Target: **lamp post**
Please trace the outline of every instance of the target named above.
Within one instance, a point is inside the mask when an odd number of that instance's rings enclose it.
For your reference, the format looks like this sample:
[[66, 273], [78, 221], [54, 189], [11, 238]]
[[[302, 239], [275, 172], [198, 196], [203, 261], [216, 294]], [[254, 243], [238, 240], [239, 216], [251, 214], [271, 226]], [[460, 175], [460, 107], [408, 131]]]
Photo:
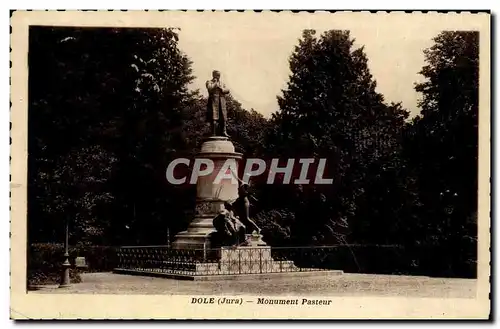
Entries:
[[65, 224], [65, 241], [64, 246], [65, 250], [64, 257], [64, 261], [62, 265], [61, 279], [60, 283], [59, 288], [65, 288], [70, 286], [70, 269], [71, 265], [69, 261], [69, 248], [68, 244], [69, 240], [69, 222], [67, 218], [66, 217]]

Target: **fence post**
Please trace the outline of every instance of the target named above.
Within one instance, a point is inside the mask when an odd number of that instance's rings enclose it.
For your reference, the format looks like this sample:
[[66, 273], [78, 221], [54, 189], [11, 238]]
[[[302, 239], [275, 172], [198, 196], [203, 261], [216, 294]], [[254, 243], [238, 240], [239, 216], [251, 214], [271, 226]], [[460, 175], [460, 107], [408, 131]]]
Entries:
[[238, 250], [238, 273], [241, 274], [241, 251], [243, 250], [239, 249], [235, 249]]
[[262, 269], [263, 265], [262, 260], [262, 253], [263, 249], [261, 248], [259, 248], [259, 268], [261, 275], [262, 273]]

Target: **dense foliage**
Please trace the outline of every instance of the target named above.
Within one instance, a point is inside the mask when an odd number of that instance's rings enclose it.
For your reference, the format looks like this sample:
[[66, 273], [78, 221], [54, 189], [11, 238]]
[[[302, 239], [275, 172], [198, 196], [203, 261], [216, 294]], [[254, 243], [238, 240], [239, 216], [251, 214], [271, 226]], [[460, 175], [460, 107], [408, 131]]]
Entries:
[[[29, 246], [28, 252], [30, 256], [28, 259], [28, 272], [27, 274], [29, 286], [35, 286], [41, 284], [60, 284], [64, 249], [63, 244], [47, 243], [34, 243]], [[85, 272], [95, 272], [110, 271], [115, 268], [118, 260], [117, 257], [116, 248], [108, 246], [91, 246], [79, 245], [69, 247], [69, 258], [71, 266], [70, 271], [71, 282], [76, 283], [81, 281], [80, 273]], [[85, 257], [85, 266], [81, 267], [82, 264], [76, 264], [76, 257]]]
[[412, 233], [415, 240], [421, 244], [446, 246], [449, 254], [441, 260], [445, 273], [466, 272], [474, 271], [477, 258], [477, 230], [478, 148], [478, 120], [479, 32], [443, 32], [434, 39], [435, 44], [425, 52], [427, 64], [421, 72], [427, 81], [416, 85], [416, 90], [422, 93], [423, 97], [420, 103], [422, 110], [421, 116], [415, 118], [408, 128], [407, 138], [404, 145], [405, 155], [414, 168], [417, 179], [417, 191], [422, 204], [412, 228]]
[[[469, 276], [475, 275], [477, 224], [478, 34], [471, 32], [443, 32], [435, 38], [435, 45], [425, 52], [427, 62], [421, 73], [427, 79], [415, 88], [422, 94], [421, 115], [409, 121], [409, 112], [398, 103], [387, 103], [376, 89], [376, 82], [370, 74], [363, 48], [356, 48], [348, 31], [328, 31], [319, 36], [312, 30], [305, 30], [289, 61], [291, 73], [286, 87], [278, 97], [279, 109], [268, 121], [256, 111], [244, 109], [233, 97], [228, 100], [229, 133], [236, 147], [248, 157], [327, 158], [326, 176], [334, 179], [333, 185], [267, 185], [256, 179], [252, 185], [257, 201], [253, 204], [252, 215], [263, 229], [264, 239], [274, 246], [358, 244], [346, 253], [360, 270], [370, 267], [353, 260], [371, 258], [355, 254], [361, 245], [397, 245], [404, 250], [404, 269], [413, 266], [416, 273]], [[206, 98], [188, 88], [193, 79], [190, 58], [178, 49], [178, 35], [175, 29], [132, 29], [31, 27], [30, 32], [29, 73], [29, 132], [28, 243], [63, 241], [63, 220], [70, 220], [71, 245], [166, 245], [168, 237], [185, 228], [193, 215], [195, 196], [194, 186], [174, 186], [167, 183], [164, 171], [172, 158], [194, 155], [208, 127], [205, 121]]]
[[352, 242], [379, 243], [397, 243], [397, 234], [394, 230], [398, 214], [388, 214], [382, 204], [391, 201], [392, 194], [404, 193], [402, 188], [392, 192], [384, 186], [401, 164], [399, 157], [399, 141], [408, 113], [398, 104], [385, 105], [382, 95], [375, 91], [376, 84], [368, 70], [366, 57], [362, 48], [355, 49], [348, 31], [328, 31], [318, 38], [314, 36], [315, 32], [307, 29], [290, 59], [291, 76], [287, 88], [279, 99], [280, 111], [273, 116], [274, 131], [270, 135], [268, 145], [271, 154], [276, 154], [283, 158], [298, 157], [327, 158], [327, 174], [335, 179], [333, 185], [305, 185], [290, 193], [275, 193], [272, 186], [267, 190], [272, 194], [284, 196], [282, 200], [270, 199], [269, 207], [282, 206], [291, 210], [294, 216], [290, 221], [292, 244], [305, 245], [315, 244], [324, 245]]

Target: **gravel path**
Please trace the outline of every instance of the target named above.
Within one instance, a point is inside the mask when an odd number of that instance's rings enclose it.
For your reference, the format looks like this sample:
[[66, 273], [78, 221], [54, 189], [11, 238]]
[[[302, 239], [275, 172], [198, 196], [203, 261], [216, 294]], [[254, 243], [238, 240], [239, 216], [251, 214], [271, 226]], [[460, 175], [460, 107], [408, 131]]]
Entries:
[[360, 274], [345, 274], [333, 276], [320, 275], [305, 277], [295, 276], [289, 277], [211, 281], [189, 281], [152, 277], [137, 276], [109, 273], [88, 273], [82, 275], [82, 283], [72, 285], [70, 288], [58, 289], [53, 286], [29, 293], [75, 293], [98, 294], [155, 294], [210, 295], [226, 294], [239, 295], [305, 295], [328, 296], [392, 296], [415, 297], [428, 297], [475, 298], [477, 280], [469, 279], [436, 278], [412, 276]]

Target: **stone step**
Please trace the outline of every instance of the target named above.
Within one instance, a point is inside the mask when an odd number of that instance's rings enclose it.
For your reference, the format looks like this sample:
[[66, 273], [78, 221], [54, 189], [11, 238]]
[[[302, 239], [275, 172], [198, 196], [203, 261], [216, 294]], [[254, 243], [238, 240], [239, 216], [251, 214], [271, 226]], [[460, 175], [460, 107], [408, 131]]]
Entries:
[[196, 239], [208, 239], [208, 236], [210, 232], [211, 234], [210, 230], [209, 232], [202, 231], [204, 232], [199, 231], [201, 232], [191, 232], [183, 234], [182, 233], [175, 236], [176, 239], [191, 239], [189, 238]]
[[199, 228], [203, 228], [208, 229], [215, 230], [215, 229], [211, 221], [209, 222], [195, 222], [191, 223], [189, 227], [189, 231], [191, 231], [193, 229]]

